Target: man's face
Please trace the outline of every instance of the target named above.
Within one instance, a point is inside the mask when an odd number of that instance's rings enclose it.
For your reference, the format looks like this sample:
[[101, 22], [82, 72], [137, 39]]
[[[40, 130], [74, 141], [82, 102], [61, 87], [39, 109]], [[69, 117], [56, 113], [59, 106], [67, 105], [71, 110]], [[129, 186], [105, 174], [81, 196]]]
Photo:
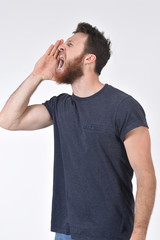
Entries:
[[84, 51], [84, 47], [85, 41], [86, 41], [88, 36], [86, 34], [82, 33], [76, 33], [71, 37], [64, 43], [59, 46], [59, 48], [60, 52], [58, 58], [62, 58], [63, 59], [62, 63], [60, 60], [59, 64], [60, 63], [56, 73], [55, 74], [54, 78], [57, 83], [61, 83], [72, 84], [78, 78], [82, 76], [83, 76], [83, 59], [85, 55], [83, 52]]

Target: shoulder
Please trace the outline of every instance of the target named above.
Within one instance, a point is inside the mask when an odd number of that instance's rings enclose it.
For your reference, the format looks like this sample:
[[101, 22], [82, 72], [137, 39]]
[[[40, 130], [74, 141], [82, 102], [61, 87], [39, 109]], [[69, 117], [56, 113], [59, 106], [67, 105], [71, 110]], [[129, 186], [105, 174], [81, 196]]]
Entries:
[[128, 107], [130, 104], [130, 103], [133, 99], [135, 100], [133, 96], [126, 92], [121, 89], [120, 89], [109, 84], [108, 83], [108, 88], [106, 92], [106, 101], [105, 101], [108, 106], [109, 103], [109, 105], [112, 109], [114, 112], [115, 113], [119, 107], [119, 106], [123, 105], [123, 103], [128, 102]]
[[66, 99], [70, 97], [70, 95], [66, 93], [62, 93], [56, 96], [55, 97], [56, 103], [61, 103], [65, 101]]
[[112, 101], [118, 104], [119, 103], [125, 99], [129, 97], [132, 97], [130, 94], [124, 91], [123, 90], [113, 86], [110, 84], [108, 84], [108, 88], [110, 97]]
[[123, 116], [123, 114], [125, 115], [130, 112], [141, 112], [144, 116], [145, 114], [145, 112], [142, 105], [141, 104], [134, 96], [126, 92], [111, 85], [109, 85], [109, 97], [110, 95], [109, 99], [112, 104], [111, 104], [114, 110], [114, 114], [116, 115], [118, 111], [120, 115]]
[[142, 107], [140, 103], [135, 97], [135, 96], [132, 95], [126, 92], [121, 89], [115, 87], [111, 85], [108, 85], [110, 96], [110, 101], [114, 103], [115, 107], [117, 106], [118, 107], [122, 105], [124, 106], [124, 105], [128, 106], [128, 107], [132, 105], [137, 105], [138, 107], [138, 105]]
[[52, 108], [56, 106], [56, 105], [61, 103], [64, 102], [65, 99], [68, 98], [69, 94], [65, 93], [62, 93], [58, 95], [55, 95], [50, 98], [41, 104], [44, 104], [46, 107], [47, 105], [52, 107]]

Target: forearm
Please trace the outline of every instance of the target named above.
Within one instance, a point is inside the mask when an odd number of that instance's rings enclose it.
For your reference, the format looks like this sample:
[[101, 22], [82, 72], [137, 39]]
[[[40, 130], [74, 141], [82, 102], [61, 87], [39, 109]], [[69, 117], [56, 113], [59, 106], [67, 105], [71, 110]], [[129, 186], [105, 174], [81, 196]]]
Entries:
[[52, 43], [45, 53], [38, 61], [35, 65], [33, 70], [32, 72], [13, 93], [8, 100], [4, 106], [0, 113], [0, 126], [7, 129], [11, 129], [11, 126], [15, 125], [19, 122], [21, 117], [25, 111], [28, 105], [31, 96], [36, 89], [40, 83], [42, 81], [46, 79], [49, 80], [53, 80], [54, 78], [55, 73], [57, 69], [59, 60], [58, 55], [59, 57], [59, 51], [58, 49], [59, 45], [63, 42], [63, 38], [62, 40], [58, 40], [55, 44], [54, 46]]
[[146, 238], [147, 230], [150, 218], [154, 204], [155, 199], [156, 185], [156, 179], [154, 173], [153, 174], [149, 173], [145, 173], [141, 178], [137, 180], [137, 190], [135, 204], [135, 211], [134, 224], [133, 231], [132, 235], [131, 240], [145, 240]]
[[40, 83], [42, 79], [41, 78], [39, 75], [34, 75], [32, 72], [22, 83], [13, 93], [9, 98], [3, 108], [0, 113], [0, 125], [7, 128], [13, 124], [17, 119], [19, 119], [27, 107], [31, 96], [34, 92]]

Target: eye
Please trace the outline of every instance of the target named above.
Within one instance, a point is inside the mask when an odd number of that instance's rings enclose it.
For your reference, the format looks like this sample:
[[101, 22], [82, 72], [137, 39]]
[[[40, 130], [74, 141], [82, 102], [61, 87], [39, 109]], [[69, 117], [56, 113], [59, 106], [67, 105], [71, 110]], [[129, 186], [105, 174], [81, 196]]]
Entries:
[[72, 46], [72, 43], [68, 43], [68, 46]]

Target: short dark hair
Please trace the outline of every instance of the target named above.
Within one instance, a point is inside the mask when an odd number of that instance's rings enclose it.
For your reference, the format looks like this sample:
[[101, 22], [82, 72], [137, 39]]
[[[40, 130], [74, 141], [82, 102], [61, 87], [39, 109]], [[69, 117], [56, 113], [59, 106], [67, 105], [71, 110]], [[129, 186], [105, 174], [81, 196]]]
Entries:
[[104, 36], [104, 32], [103, 31], [101, 32], [95, 27], [94, 27], [88, 23], [82, 22], [78, 24], [76, 29], [73, 33], [72, 31], [73, 34], [80, 32], [87, 34], [88, 34], [88, 37], [86, 41], [84, 49], [84, 53], [91, 53], [96, 55], [96, 60], [95, 67], [94, 71], [100, 75], [101, 73], [101, 71], [108, 61], [111, 55], [111, 51], [110, 47], [111, 43], [110, 39], [106, 39]]

